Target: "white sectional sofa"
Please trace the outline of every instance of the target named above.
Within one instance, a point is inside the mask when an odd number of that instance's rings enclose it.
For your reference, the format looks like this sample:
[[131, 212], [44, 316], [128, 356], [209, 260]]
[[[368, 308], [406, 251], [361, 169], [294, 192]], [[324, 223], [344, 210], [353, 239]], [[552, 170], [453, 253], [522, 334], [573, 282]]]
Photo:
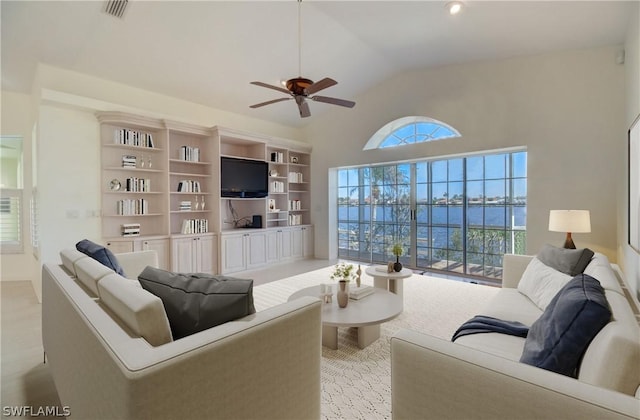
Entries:
[[[174, 341], [167, 337], [167, 321], [160, 301], [133, 281], [123, 278], [94, 260], [75, 250], [64, 250], [61, 254], [63, 264], [43, 264], [42, 340], [46, 358], [62, 404], [69, 407], [71, 419], [101, 419], [311, 419], [320, 417], [321, 302], [314, 298], [301, 298]], [[157, 266], [157, 256], [152, 251], [116, 255], [125, 273], [134, 278], [147, 265]]]
[[[609, 262], [604, 255], [595, 253], [584, 272], [600, 281], [611, 309], [612, 319], [592, 340], [583, 357], [577, 379], [519, 362], [526, 339], [492, 332], [464, 336], [453, 342], [426, 335], [418, 331], [402, 330], [391, 339], [392, 377], [392, 411], [394, 419], [581, 419], [640, 418], [640, 331], [631, 306]], [[518, 291], [518, 284], [533, 256], [505, 255], [503, 287], [491, 301], [487, 302], [481, 314], [503, 320], [517, 321], [529, 326], [541, 316], [543, 311], [526, 296]]]

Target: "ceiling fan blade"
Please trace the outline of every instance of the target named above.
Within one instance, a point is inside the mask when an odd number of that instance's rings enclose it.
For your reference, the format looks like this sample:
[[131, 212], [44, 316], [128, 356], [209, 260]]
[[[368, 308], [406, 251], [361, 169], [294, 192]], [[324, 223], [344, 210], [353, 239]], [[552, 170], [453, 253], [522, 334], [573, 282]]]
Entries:
[[303, 96], [296, 96], [295, 99], [299, 109], [300, 115], [301, 118], [305, 118], [310, 116], [311, 115], [310, 110], [308, 104]]
[[279, 102], [286, 101], [287, 101], [293, 98], [290, 97], [286, 97], [288, 98], [281, 98], [264, 102], [256, 104], [250, 106], [250, 108], [256, 108], [268, 105]]
[[306, 88], [304, 92], [308, 95], [311, 95], [319, 91], [335, 85], [338, 83], [334, 80], [330, 78], [325, 78], [315, 83], [314, 83]]
[[250, 84], [251, 84], [271, 89], [276, 90], [280, 92], [285, 93], [290, 95], [292, 93], [291, 92], [284, 88], [272, 85], [257, 81], [250, 82]]
[[341, 106], [345, 107], [352, 108], [354, 107], [356, 103], [352, 101], [335, 98], [323, 96], [314, 96], [309, 99], [311, 99], [315, 101], [327, 103]]

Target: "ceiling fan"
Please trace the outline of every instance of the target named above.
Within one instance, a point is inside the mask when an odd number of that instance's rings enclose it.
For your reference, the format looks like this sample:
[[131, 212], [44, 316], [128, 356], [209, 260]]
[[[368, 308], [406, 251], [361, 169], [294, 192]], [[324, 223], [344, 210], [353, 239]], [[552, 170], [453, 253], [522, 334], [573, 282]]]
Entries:
[[[286, 88], [273, 85], [257, 81], [250, 82], [251, 84], [275, 90], [290, 95], [288, 97], [276, 99], [256, 104], [250, 106], [250, 108], [256, 108], [288, 100], [294, 99], [298, 107], [300, 115], [303, 119], [311, 115], [307, 99], [315, 101], [351, 108], [355, 107], [355, 102], [347, 100], [313, 94], [339, 83], [331, 78], [324, 78], [316, 82], [301, 76], [287, 80], [285, 84]], [[298, 0], [298, 42], [299, 74], [302, 74], [301, 67], [301, 14], [300, 12], [302, 0]]]

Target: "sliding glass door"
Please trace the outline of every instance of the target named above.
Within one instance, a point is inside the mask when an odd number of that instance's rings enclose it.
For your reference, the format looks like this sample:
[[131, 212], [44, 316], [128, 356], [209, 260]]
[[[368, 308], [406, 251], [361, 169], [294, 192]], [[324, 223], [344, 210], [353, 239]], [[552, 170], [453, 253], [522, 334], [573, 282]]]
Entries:
[[526, 218], [526, 151], [449, 159], [429, 160], [378, 166], [339, 169], [338, 174], [338, 219], [339, 257], [383, 264], [394, 259], [390, 247], [399, 242], [404, 250], [402, 263], [415, 269], [439, 270], [481, 277], [502, 278], [502, 257], [503, 253], [524, 253]]

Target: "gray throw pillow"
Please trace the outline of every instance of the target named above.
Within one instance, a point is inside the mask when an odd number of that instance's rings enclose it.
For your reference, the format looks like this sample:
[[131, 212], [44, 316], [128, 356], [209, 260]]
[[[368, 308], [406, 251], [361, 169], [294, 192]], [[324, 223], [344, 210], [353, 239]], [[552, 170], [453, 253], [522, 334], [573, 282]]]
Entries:
[[138, 279], [143, 288], [162, 299], [174, 339], [178, 339], [245, 316], [256, 312], [252, 296], [253, 280], [235, 278], [198, 273], [175, 273], [147, 266], [139, 276]]
[[118, 274], [126, 278], [126, 276], [122, 268], [114, 254], [107, 248], [101, 245], [95, 243], [87, 239], [85, 239], [76, 243], [76, 249], [81, 252], [111, 269]]
[[568, 282], [558, 293], [549, 304], [540, 318], [533, 323], [527, 336], [520, 361], [524, 363], [576, 378], [579, 365], [583, 355], [590, 343], [597, 334], [611, 319], [611, 311], [603, 289], [599, 281], [588, 275], [580, 274]]
[[587, 248], [581, 249], [574, 249], [558, 248], [548, 244], [545, 244], [537, 256], [539, 260], [546, 265], [571, 276], [575, 276], [584, 272], [584, 271], [594, 255], [593, 251]]

